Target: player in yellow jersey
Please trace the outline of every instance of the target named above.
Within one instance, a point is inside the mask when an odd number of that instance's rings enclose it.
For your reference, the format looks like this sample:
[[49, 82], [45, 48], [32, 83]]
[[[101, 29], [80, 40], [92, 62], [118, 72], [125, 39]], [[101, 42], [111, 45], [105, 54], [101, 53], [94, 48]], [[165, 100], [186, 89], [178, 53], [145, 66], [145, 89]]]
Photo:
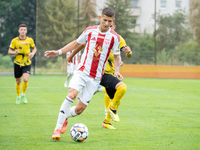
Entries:
[[[118, 108], [121, 102], [121, 100], [126, 91], [127, 87], [123, 82], [116, 77], [114, 75], [115, 70], [114, 69], [114, 62], [113, 58], [114, 58], [113, 54], [111, 53], [108, 59], [108, 61], [105, 69], [104, 74], [100, 83], [100, 85], [104, 86], [105, 88], [104, 93], [105, 91], [104, 101], [105, 99], [105, 108], [108, 110], [105, 118], [102, 124], [103, 127], [109, 129], [116, 129], [112, 126], [111, 122], [111, 119], [115, 121], [115, 122], [119, 122], [120, 120], [117, 113]], [[125, 52], [126, 53], [126, 57], [130, 58], [132, 55], [132, 53], [130, 47], [127, 46], [125, 41], [120, 35], [120, 50]], [[115, 22], [113, 22], [111, 26], [112, 29], [114, 30], [116, 27]]]
[[[15, 86], [17, 95], [16, 104], [20, 104], [22, 98], [23, 103], [27, 104], [27, 100], [25, 96], [25, 93], [28, 86], [28, 81], [30, 74], [31, 64], [31, 60], [35, 54], [37, 50], [34, 42], [32, 38], [26, 36], [27, 32], [27, 26], [24, 24], [20, 24], [18, 32], [19, 32], [19, 36], [13, 39], [12, 40], [9, 47], [8, 54], [11, 55], [15, 55], [14, 64], [14, 75], [16, 79], [16, 82]], [[21, 87], [21, 78], [23, 75], [22, 92], [20, 97]], [[30, 49], [30, 47], [32, 49], [32, 53]]]

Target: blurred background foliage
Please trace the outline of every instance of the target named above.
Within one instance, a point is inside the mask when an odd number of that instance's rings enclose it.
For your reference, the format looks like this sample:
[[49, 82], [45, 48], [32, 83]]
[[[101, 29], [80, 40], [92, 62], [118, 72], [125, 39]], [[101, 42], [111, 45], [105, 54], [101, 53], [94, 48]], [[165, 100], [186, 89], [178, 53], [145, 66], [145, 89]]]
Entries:
[[[60, 59], [59, 57], [53, 58], [47, 60], [44, 56], [45, 50], [58, 49], [77, 38], [83, 32], [86, 27], [99, 24], [98, 13], [105, 7], [110, 7], [114, 9], [116, 14], [115, 19], [116, 27], [115, 31], [124, 38], [128, 46], [130, 46], [133, 52], [133, 57], [129, 59], [125, 58], [123, 53], [122, 56], [124, 63], [133, 64], [154, 64], [156, 57], [157, 65], [200, 65], [200, 18], [200, 12], [199, 1], [194, 1], [191, 3], [190, 16], [187, 15], [184, 10], [178, 10], [172, 14], [162, 15], [158, 13], [156, 19], [157, 30], [152, 35], [145, 32], [141, 34], [132, 31], [135, 25], [135, 18], [130, 16], [130, 0], [107, 0], [104, 6], [101, 7], [101, 10], [96, 11], [96, 6], [98, 5], [95, 0], [78, 0], [74, 1], [70, 0], [17, 0], [1, 0], [0, 3], [0, 59], [0, 66], [9, 67], [9, 61], [7, 54], [10, 42], [14, 37], [18, 36], [18, 27], [22, 22], [28, 25], [28, 31], [27, 35], [33, 38], [36, 44], [38, 51], [36, 57], [34, 57], [33, 65], [39, 68], [49, 68], [55, 64], [60, 64], [62, 68], [66, 62], [64, 54]], [[156, 56], [155, 53], [155, 41], [156, 43]], [[8, 65], [2, 65], [6, 61]]]

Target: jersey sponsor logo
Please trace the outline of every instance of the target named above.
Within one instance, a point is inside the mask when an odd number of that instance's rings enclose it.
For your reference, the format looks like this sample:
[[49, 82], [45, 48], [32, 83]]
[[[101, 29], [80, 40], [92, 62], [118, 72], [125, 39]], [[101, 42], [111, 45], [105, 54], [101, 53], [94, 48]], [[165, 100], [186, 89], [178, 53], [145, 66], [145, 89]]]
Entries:
[[102, 54], [101, 53], [103, 50], [104, 49], [100, 46], [96, 45], [93, 49], [93, 51], [96, 57], [100, 55], [98, 54]]
[[109, 44], [110, 40], [111, 39], [105, 39], [104, 43], [107, 45]]
[[26, 42], [21, 42], [21, 44], [26, 44]]
[[96, 41], [96, 38], [94, 37], [90, 40]]
[[104, 36], [102, 36], [98, 35], [98, 38], [104, 39]]

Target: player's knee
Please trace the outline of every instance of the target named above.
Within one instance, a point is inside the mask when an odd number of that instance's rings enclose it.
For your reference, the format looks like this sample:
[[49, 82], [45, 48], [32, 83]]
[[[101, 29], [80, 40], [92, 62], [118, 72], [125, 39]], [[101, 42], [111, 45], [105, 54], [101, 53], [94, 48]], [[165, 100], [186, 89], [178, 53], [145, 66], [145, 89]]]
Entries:
[[21, 81], [16, 81], [16, 82], [19, 86], [21, 83]]
[[24, 78], [23, 80], [24, 82], [28, 82], [28, 78]]
[[124, 84], [120, 85], [117, 89], [118, 90], [122, 93], [125, 93], [127, 89], [127, 88], [126, 84]]
[[76, 96], [76, 95], [72, 93], [68, 93], [68, 97], [72, 99], [73, 100], [75, 100]]

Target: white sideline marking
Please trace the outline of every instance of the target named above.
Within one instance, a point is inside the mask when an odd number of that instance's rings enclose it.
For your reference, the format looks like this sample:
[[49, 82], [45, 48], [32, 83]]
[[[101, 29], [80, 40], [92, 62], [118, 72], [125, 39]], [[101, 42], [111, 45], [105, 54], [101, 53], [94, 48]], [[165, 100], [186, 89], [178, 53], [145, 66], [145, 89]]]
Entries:
[[[64, 89], [66, 87], [27, 87], [30, 88], [63, 88]], [[1, 88], [16, 88], [14, 87], [0, 87]]]

